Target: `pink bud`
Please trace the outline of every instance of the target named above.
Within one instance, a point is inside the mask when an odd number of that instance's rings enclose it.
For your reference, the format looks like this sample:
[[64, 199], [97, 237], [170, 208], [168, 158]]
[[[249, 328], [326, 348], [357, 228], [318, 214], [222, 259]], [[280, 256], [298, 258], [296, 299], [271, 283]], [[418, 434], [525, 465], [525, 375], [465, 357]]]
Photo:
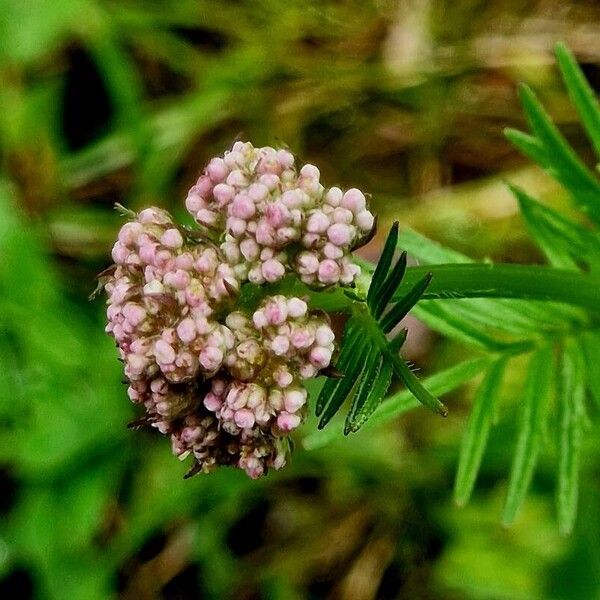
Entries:
[[277, 201], [267, 205], [265, 209], [265, 217], [269, 225], [274, 228], [281, 227], [288, 224], [290, 220], [290, 212], [287, 206], [281, 202]]
[[290, 413], [294, 413], [298, 411], [306, 402], [306, 397], [307, 395], [306, 390], [300, 389], [286, 389], [283, 395], [285, 410]]
[[319, 281], [326, 284], [331, 283], [336, 283], [339, 279], [340, 273], [340, 269], [338, 265], [334, 260], [330, 259], [325, 259], [320, 263], [318, 271], [318, 275]]
[[167, 212], [158, 208], [154, 207], [150, 207], [143, 210], [138, 214], [138, 221], [144, 225], [163, 224], [171, 223], [170, 217]]
[[204, 406], [209, 410], [213, 412], [217, 412], [221, 408], [222, 404], [222, 400], [215, 394], [211, 391], [206, 394], [203, 401]]
[[341, 206], [349, 210], [355, 214], [357, 214], [365, 209], [366, 205], [365, 196], [359, 189], [353, 188], [345, 192], [341, 201]]
[[120, 230], [118, 235], [118, 239], [120, 243], [126, 246], [132, 246], [137, 243], [138, 238], [143, 231], [143, 227], [141, 223], [137, 222], [130, 222], [123, 225]]
[[179, 268], [177, 271], [171, 272], [166, 273], [163, 280], [165, 285], [168, 285], [176, 289], [181, 290], [185, 289], [190, 283], [190, 277], [189, 273]]
[[130, 250], [119, 242], [116, 242], [113, 247], [112, 252], [112, 257], [113, 261], [117, 264], [126, 264], [127, 259], [130, 253]]
[[335, 336], [333, 332], [329, 326], [325, 325], [322, 325], [317, 328], [315, 336], [316, 343], [320, 346], [326, 347], [330, 344], [334, 342]]
[[248, 238], [241, 241], [239, 247], [242, 254], [246, 260], [251, 261], [255, 261], [258, 257], [260, 253], [260, 248], [256, 242], [252, 238]]
[[223, 159], [218, 157], [212, 159], [209, 163], [206, 169], [207, 174], [214, 183], [218, 183], [224, 180], [227, 176], [229, 172], [229, 168], [228, 167]]
[[343, 195], [342, 190], [337, 187], [331, 187], [327, 192], [325, 196], [325, 202], [333, 207], [337, 207], [340, 205]]
[[200, 254], [196, 260], [195, 266], [201, 273], [206, 274], [210, 274], [215, 272], [217, 268], [219, 263], [217, 255], [214, 249], [210, 248], [205, 250]]
[[317, 368], [310, 363], [305, 363], [300, 366], [299, 371], [301, 378], [305, 379], [309, 379], [316, 376], [317, 372]]
[[301, 190], [294, 189], [296, 190], [289, 190], [283, 193], [281, 200], [286, 207], [290, 209], [300, 208], [302, 206], [302, 202], [303, 198], [301, 194]]
[[272, 340], [271, 345], [271, 350], [278, 356], [283, 356], [289, 351], [290, 341], [288, 337], [282, 335], [278, 335]]
[[293, 377], [291, 373], [286, 368], [282, 366], [282, 367], [277, 368], [274, 372], [273, 376], [275, 381], [279, 387], [284, 388], [288, 387], [293, 382]]
[[270, 324], [275, 325], [280, 325], [284, 323], [287, 317], [287, 305], [284, 296], [277, 296], [270, 299], [263, 308], [265, 317]]
[[141, 306], [137, 304], [131, 303], [127, 303], [123, 308], [123, 315], [132, 326], [136, 327], [145, 319], [146, 315], [146, 310]]
[[231, 171], [227, 177], [226, 182], [227, 184], [238, 188], [245, 187], [248, 183], [247, 178], [243, 171], [238, 169], [234, 169], [236, 170]]
[[259, 182], [267, 187], [268, 190], [271, 191], [275, 190], [278, 186], [280, 182], [279, 178], [276, 174], [269, 173], [262, 175], [259, 177]]
[[344, 250], [338, 246], [328, 241], [323, 248], [323, 253], [326, 258], [332, 259], [336, 260], [342, 258], [344, 255]]
[[205, 199], [209, 197], [209, 195], [213, 189], [214, 185], [210, 178], [205, 175], [200, 176], [192, 190], [199, 195]]
[[302, 317], [307, 313], [308, 307], [306, 303], [299, 298], [291, 297], [293, 298], [288, 299], [287, 304], [288, 315], [293, 318], [297, 318]]
[[353, 213], [349, 210], [343, 207], [339, 207], [334, 210], [332, 214], [333, 220], [336, 223], [351, 224], [353, 220]]
[[159, 339], [154, 346], [154, 354], [156, 358], [157, 363], [163, 365], [167, 365], [172, 364], [175, 360], [176, 354], [174, 350], [171, 345], [166, 342], [162, 339]]
[[255, 418], [253, 412], [248, 409], [241, 409], [235, 412], [234, 420], [237, 426], [243, 429], [253, 427], [255, 422]]
[[251, 199], [245, 194], [237, 194], [234, 198], [230, 208], [230, 214], [237, 218], [247, 220], [254, 216], [255, 212], [255, 206]]
[[267, 327], [269, 323], [264, 310], [258, 309], [253, 315], [252, 319], [255, 326], [260, 329]]
[[228, 232], [232, 237], [237, 238], [244, 234], [246, 230], [247, 223], [244, 219], [233, 216], [227, 218], [226, 226]]
[[195, 339], [197, 334], [195, 325], [194, 320], [188, 317], [182, 320], [177, 327], [177, 333], [180, 339], [185, 343], [190, 343]]
[[310, 233], [324, 233], [329, 227], [331, 223], [328, 217], [321, 211], [314, 211], [308, 219], [306, 226], [306, 230]]
[[206, 209], [202, 209], [196, 213], [196, 220], [200, 223], [206, 226], [210, 227], [214, 225], [218, 222], [219, 218], [219, 214], [217, 212]]
[[318, 346], [311, 349], [309, 357], [312, 364], [319, 369], [325, 368], [330, 364], [332, 352], [327, 348]]
[[320, 173], [319, 169], [315, 166], [310, 164], [305, 164], [300, 171], [300, 175], [303, 177], [313, 179], [318, 181], [320, 177]]
[[199, 360], [201, 365], [207, 372], [211, 372], [215, 371], [220, 367], [223, 360], [223, 352], [218, 348], [210, 346], [206, 346], [201, 352], [199, 356]]
[[319, 265], [319, 261], [317, 257], [314, 253], [308, 252], [301, 252], [298, 256], [296, 260], [296, 267], [299, 273], [309, 275], [317, 272]]
[[356, 223], [360, 230], [364, 232], [368, 232], [372, 230], [374, 223], [374, 217], [372, 213], [367, 210], [363, 210], [357, 214], [356, 219]]
[[262, 464], [258, 458], [252, 457], [244, 459], [240, 458], [239, 467], [245, 471], [248, 476], [252, 479], [257, 479], [261, 477], [264, 472], [264, 468]]
[[139, 250], [139, 254], [140, 258], [145, 264], [150, 265], [154, 264], [156, 257], [156, 252], [159, 244], [149, 242], [142, 245]]
[[291, 341], [293, 346], [300, 349], [310, 347], [314, 342], [314, 334], [311, 328], [307, 327], [298, 327], [291, 333]]
[[352, 240], [353, 234], [352, 228], [347, 225], [339, 223], [330, 226], [327, 232], [328, 237], [331, 243], [337, 246], [345, 246], [349, 245]]
[[188, 211], [193, 214], [197, 213], [200, 209], [206, 208], [206, 202], [204, 198], [198, 193], [194, 186], [189, 192], [185, 202]]
[[285, 268], [282, 263], [275, 259], [268, 259], [262, 266], [262, 273], [266, 281], [271, 282], [277, 281], [282, 278], [285, 273]]
[[284, 149], [279, 149], [276, 154], [277, 159], [281, 165], [285, 168], [291, 168], [294, 164], [294, 156], [288, 151]]
[[259, 202], [265, 199], [269, 193], [269, 189], [265, 185], [261, 183], [254, 183], [248, 188], [247, 192], [250, 199], [255, 202]]
[[188, 252], [184, 252], [175, 257], [175, 265], [178, 269], [182, 269], [185, 271], [191, 271], [194, 266], [194, 257]]
[[218, 203], [220, 207], [223, 207], [229, 203], [233, 198], [235, 194], [235, 188], [226, 184], [220, 183], [214, 187], [213, 192], [213, 196]]
[[269, 224], [265, 219], [261, 219], [257, 225], [256, 234], [256, 240], [260, 245], [271, 246], [274, 242], [274, 237], [275, 231]]
[[245, 161], [244, 156], [241, 151], [233, 150], [235, 151], [226, 152], [223, 159], [226, 165], [231, 169], [235, 169], [239, 167], [244, 165]]
[[295, 414], [290, 414], [286, 412], [281, 412], [277, 418], [277, 424], [280, 429], [284, 431], [290, 431], [298, 427], [301, 421], [300, 416]]

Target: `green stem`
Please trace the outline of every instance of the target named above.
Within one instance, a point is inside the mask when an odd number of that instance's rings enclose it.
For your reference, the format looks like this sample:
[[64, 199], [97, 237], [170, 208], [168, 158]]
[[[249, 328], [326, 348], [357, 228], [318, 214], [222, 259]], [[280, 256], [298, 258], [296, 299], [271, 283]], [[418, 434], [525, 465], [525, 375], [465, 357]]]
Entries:
[[396, 300], [404, 295], [427, 273], [431, 272], [433, 276], [431, 283], [423, 295], [422, 299], [443, 299], [491, 297], [502, 298], [516, 298], [532, 300], [554, 301], [585, 308], [600, 313], [600, 278], [573, 271], [562, 270], [549, 267], [509, 264], [466, 263], [464, 264], [449, 264], [413, 267], [408, 268], [401, 285], [395, 295]]

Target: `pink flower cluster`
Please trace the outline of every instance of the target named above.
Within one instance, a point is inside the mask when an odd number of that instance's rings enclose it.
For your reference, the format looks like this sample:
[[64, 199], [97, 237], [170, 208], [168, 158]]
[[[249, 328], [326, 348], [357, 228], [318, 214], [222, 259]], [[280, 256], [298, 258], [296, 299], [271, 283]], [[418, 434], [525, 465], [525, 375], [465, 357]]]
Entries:
[[239, 278], [259, 284], [278, 281], [289, 271], [296, 272], [306, 284], [322, 286], [339, 283], [350, 284], [361, 271], [351, 260], [350, 252], [373, 228], [374, 218], [367, 208], [364, 194], [355, 188], [344, 193], [337, 187], [326, 189], [321, 183], [318, 167], [307, 164], [296, 170], [294, 157], [290, 152], [269, 147], [255, 148], [250, 143], [236, 142], [224, 156], [212, 159], [203, 174], [189, 192], [186, 202], [188, 210], [200, 225], [226, 231], [221, 247], [224, 256]]
[[273, 283], [294, 272], [307, 284], [319, 286], [352, 282], [359, 270], [350, 260], [350, 251], [373, 227], [373, 219], [359, 190], [325, 189], [319, 182], [319, 170], [308, 164], [296, 173], [293, 156], [285, 150], [258, 148], [239, 142], [224, 157], [213, 159], [188, 196], [186, 206], [206, 231], [192, 232], [176, 224], [168, 213], [155, 207], [143, 210], [122, 227], [112, 251], [115, 265], [103, 281], [108, 300], [106, 332], [114, 336], [129, 384], [129, 397], [146, 410], [145, 422], [171, 437], [173, 451], [179, 458], [194, 455], [193, 472], [206, 472], [220, 465], [238, 466], [253, 478], [284, 465], [289, 451], [288, 433], [300, 425], [306, 413], [307, 393], [302, 383], [329, 366], [334, 350], [334, 335], [324, 314], [314, 314], [302, 298], [265, 295], [253, 310], [236, 307], [244, 283]]

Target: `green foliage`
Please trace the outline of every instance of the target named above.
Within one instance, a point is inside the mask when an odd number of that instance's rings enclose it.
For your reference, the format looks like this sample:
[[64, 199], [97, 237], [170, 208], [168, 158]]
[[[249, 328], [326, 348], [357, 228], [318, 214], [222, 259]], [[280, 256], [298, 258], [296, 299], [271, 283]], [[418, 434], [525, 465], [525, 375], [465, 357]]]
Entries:
[[[399, 234], [395, 224], [374, 271], [366, 302], [371, 312], [349, 320], [350, 335], [369, 340], [370, 347], [379, 347], [380, 352], [355, 352], [356, 362], [347, 374], [357, 386], [349, 418], [361, 410], [365, 389], [378, 370], [370, 361], [389, 359], [392, 371], [402, 380], [408, 390], [385, 400], [372, 417], [372, 422], [383, 422], [417, 405], [414, 399], [440, 412], [443, 405], [426, 391], [435, 376], [426, 379], [424, 388], [400, 358], [390, 351], [394, 342], [384, 342], [383, 334], [390, 332], [414, 306], [414, 314], [441, 334], [489, 355], [491, 360], [472, 369], [468, 361], [447, 372], [448, 386], [435, 391], [444, 392], [475, 376], [482, 368], [487, 371], [476, 395], [464, 436], [455, 483], [455, 500], [463, 506], [471, 495], [494, 421], [504, 376], [518, 356], [531, 355], [522, 390], [510, 394], [521, 408], [502, 521], [511, 525], [520, 511], [546, 443], [545, 432], [556, 422], [556, 496], [558, 521], [561, 533], [569, 533], [575, 524], [587, 392], [599, 401], [600, 315], [600, 182], [594, 172], [587, 168], [556, 127], [531, 89], [521, 87], [521, 98], [532, 136], [509, 129], [507, 137], [563, 185], [583, 214], [579, 223], [538, 201], [513, 184], [510, 188], [519, 204], [525, 225], [551, 266], [541, 267], [476, 263], [464, 255], [445, 248], [408, 229]], [[597, 151], [600, 143], [600, 107], [573, 57], [563, 45], [557, 45], [557, 55], [563, 79], [589, 137]], [[317, 447], [333, 438], [318, 433], [306, 439], [306, 447]], [[341, 396], [332, 395], [337, 410], [353, 386], [348, 382]], [[321, 390], [320, 404], [330, 397], [333, 387], [328, 381]], [[391, 267], [395, 242], [404, 251], [395, 267]], [[421, 267], [406, 267], [406, 253], [426, 264]], [[394, 304], [382, 318], [381, 306], [391, 300]], [[331, 410], [321, 427], [334, 415]], [[389, 294], [392, 283], [398, 292]]]

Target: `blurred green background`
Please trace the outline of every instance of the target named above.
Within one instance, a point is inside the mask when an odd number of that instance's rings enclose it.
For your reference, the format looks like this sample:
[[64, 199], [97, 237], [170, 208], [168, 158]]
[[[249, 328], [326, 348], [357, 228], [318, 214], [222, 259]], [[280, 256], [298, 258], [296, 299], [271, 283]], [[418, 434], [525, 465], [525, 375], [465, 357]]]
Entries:
[[[300, 433], [292, 466], [255, 483], [232, 469], [182, 481], [186, 468], [171, 456], [168, 440], [124, 427], [136, 415], [125, 394], [114, 347], [103, 331], [103, 301], [87, 301], [96, 274], [108, 264], [110, 247], [121, 221], [111, 208], [115, 201], [134, 209], [156, 203], [185, 219], [182, 209], [186, 192], [210, 157], [221, 153], [238, 137], [260, 144], [286, 144], [304, 160], [319, 165], [324, 182], [358, 187], [372, 194], [372, 204], [384, 224], [394, 218], [459, 250], [504, 261], [541, 262], [525, 233], [515, 203], [502, 182], [507, 179], [556, 204], [565, 200], [554, 183], [520, 157], [501, 136], [504, 125], [523, 126], [514, 88], [519, 80], [532, 84], [578, 151], [589, 154], [558, 77], [551, 48], [558, 39], [569, 43], [594, 87], [600, 89], [600, 7], [596, 1], [524, 0], [202, 1], [0, 0], [0, 598], [63, 599], [311, 598], [362, 599], [600, 599], [600, 450], [596, 441], [586, 450], [578, 527], [570, 538], [560, 538], [554, 517], [552, 469], [541, 463], [523, 513], [511, 530], [500, 526], [500, 510], [511, 451], [505, 433], [514, 429], [515, 415], [507, 410], [492, 435], [473, 502], [461, 510], [451, 505], [452, 483], [470, 397], [469, 387], [446, 399], [452, 414], [445, 422], [419, 409], [393, 423], [310, 452], [302, 449], [301, 438], [315, 426], [310, 421]], [[427, 375], [470, 351], [414, 324], [409, 356]], [[363, 250], [366, 257], [377, 257], [380, 238]], [[512, 371], [516, 388], [523, 373]]]

